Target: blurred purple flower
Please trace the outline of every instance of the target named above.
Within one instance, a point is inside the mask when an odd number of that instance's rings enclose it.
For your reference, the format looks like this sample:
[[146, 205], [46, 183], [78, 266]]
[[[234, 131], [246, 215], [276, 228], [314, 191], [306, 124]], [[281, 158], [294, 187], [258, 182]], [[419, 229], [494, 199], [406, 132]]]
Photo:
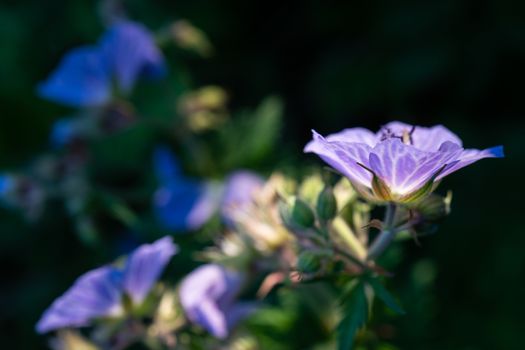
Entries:
[[155, 173], [160, 185], [154, 196], [153, 203], [155, 213], [161, 224], [168, 229], [176, 231], [195, 230], [199, 228], [207, 222], [217, 210], [219, 203], [221, 190], [218, 185], [208, 182], [199, 181], [194, 179], [184, 177], [179, 168], [176, 158], [170, 150], [164, 147], [160, 147], [155, 150], [153, 160]]
[[134, 305], [140, 305], [155, 283], [173, 255], [177, 253], [177, 247], [172, 241], [171, 237], [167, 236], [151, 244], [145, 244], [139, 247], [128, 257], [124, 268], [119, 268], [112, 265], [103, 266], [88, 272], [78, 278], [73, 285], [46, 310], [36, 326], [37, 332], [44, 333], [54, 330], [67, 327], [77, 327], [88, 326], [94, 318], [118, 316], [124, 312], [121, 302], [124, 293], [129, 296]]
[[152, 37], [148, 30], [140, 24], [129, 21], [119, 21], [106, 32], [97, 46], [87, 46], [74, 49], [63, 58], [58, 67], [49, 78], [38, 86], [38, 92], [41, 97], [60, 103], [74, 107], [91, 107], [103, 105], [111, 100], [113, 86], [111, 82], [115, 81], [122, 93], [129, 93], [138, 77], [155, 78], [163, 76], [166, 72], [166, 68], [163, 56], [156, 46]]
[[499, 146], [483, 150], [471, 149], [464, 149], [461, 140], [449, 130], [440, 125], [429, 128], [410, 125], [395, 121], [385, 125], [377, 134], [362, 128], [352, 128], [324, 137], [313, 131], [313, 140], [306, 145], [305, 152], [314, 152], [334, 168], [350, 179], [356, 189], [367, 196], [373, 194], [376, 199], [391, 201], [408, 202], [419, 199], [429, 193], [442, 178], [466, 166], [484, 158], [503, 157], [503, 147]]
[[255, 310], [255, 304], [251, 303], [236, 302], [236, 298], [241, 288], [243, 281], [243, 276], [239, 273], [216, 264], [207, 264], [198, 268], [191, 273], [183, 280], [179, 293], [182, 306], [189, 320], [194, 323], [202, 327], [215, 337], [223, 339], [227, 337], [230, 331], [235, 325], [239, 321], [247, 316]]
[[244, 170], [239, 171], [236, 171], [230, 174], [226, 180], [225, 188], [221, 203], [221, 216], [224, 222], [229, 225], [232, 225], [233, 221], [230, 212], [252, 201], [254, 193], [262, 188], [264, 184], [264, 180], [259, 176], [256, 173]]

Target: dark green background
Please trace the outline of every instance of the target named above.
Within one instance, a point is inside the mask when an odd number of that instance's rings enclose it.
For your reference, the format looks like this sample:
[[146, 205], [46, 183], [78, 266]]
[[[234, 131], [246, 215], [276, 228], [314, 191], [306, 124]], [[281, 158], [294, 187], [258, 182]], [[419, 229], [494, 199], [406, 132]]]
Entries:
[[[420, 1], [254, 1], [236, 0], [146, 1], [128, 0], [130, 15], [155, 30], [177, 18], [186, 18], [207, 32], [217, 51], [209, 61], [189, 56], [185, 61], [198, 85], [211, 83], [224, 86], [232, 96], [231, 107], [253, 106], [268, 94], [278, 94], [284, 99], [286, 111], [282, 143], [300, 159], [321, 164], [310, 155], [299, 155], [313, 128], [324, 134], [357, 125], [375, 129], [392, 118], [424, 125], [442, 123], [460, 135], [467, 147], [480, 148], [504, 144], [507, 156], [504, 160], [485, 160], [447, 178], [440, 189], [454, 189], [453, 211], [435, 236], [423, 240], [422, 248], [409, 241], [403, 246], [406, 254], [390, 287], [404, 304], [408, 314], [393, 321], [391, 341], [401, 349], [524, 349], [525, 324], [525, 238], [523, 220], [523, 179], [525, 148], [524, 92], [525, 70], [525, 3], [507, 0], [477, 1], [442, 0]], [[70, 112], [35, 97], [35, 84], [45, 78], [68, 48], [95, 41], [102, 31], [93, 1], [1, 0], [0, 13], [0, 165], [7, 170], [21, 166], [46, 147], [48, 131], [53, 120]], [[106, 254], [81, 247], [64, 217], [49, 217], [36, 226], [27, 226], [19, 216], [2, 210], [0, 224], [0, 265], [2, 269], [0, 300], [2, 348], [33, 349], [45, 346], [44, 338], [34, 335], [33, 326], [43, 309], [82, 272], [108, 260]]]

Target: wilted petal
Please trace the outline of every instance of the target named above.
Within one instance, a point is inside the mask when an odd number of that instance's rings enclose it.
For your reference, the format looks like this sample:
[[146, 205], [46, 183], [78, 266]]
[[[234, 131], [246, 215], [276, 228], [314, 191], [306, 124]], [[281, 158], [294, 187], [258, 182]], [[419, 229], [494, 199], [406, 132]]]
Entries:
[[136, 249], [127, 260], [123, 280], [123, 287], [132, 300], [136, 304], [140, 304], [147, 295], [172, 257], [177, 251], [177, 247], [173, 242], [171, 237], [167, 236], [158, 240], [151, 244], [145, 244]]
[[99, 106], [109, 101], [111, 94], [111, 86], [109, 68], [103, 56], [98, 48], [94, 47], [82, 47], [73, 50], [64, 57], [57, 68], [46, 81], [42, 82], [38, 87], [38, 92], [41, 97], [63, 104], [75, 107], [86, 107]]
[[137, 78], [141, 76], [149, 78], [156, 78], [164, 76], [166, 72], [166, 67], [163, 56], [155, 44], [152, 35], [143, 25], [128, 21], [120, 21], [109, 29], [107, 33], [102, 37], [100, 45], [103, 52], [110, 66], [116, 77], [119, 87], [125, 92], [129, 92], [134, 85]]
[[235, 298], [240, 288], [242, 281], [242, 275], [215, 264], [207, 264], [198, 268], [188, 275], [183, 281], [180, 290], [180, 300], [183, 308], [189, 320], [199, 325], [218, 338], [223, 338], [227, 336], [229, 330], [239, 318], [231, 319], [229, 323], [228, 318], [235, 306]]
[[323, 159], [327, 163], [347, 177], [353, 182], [358, 185], [370, 187], [372, 175], [363, 168], [358, 163], [368, 166], [368, 157], [371, 147], [363, 143], [351, 143], [339, 141], [329, 141], [314, 131], [313, 132], [313, 140], [306, 145], [304, 151], [315, 153]]
[[439, 180], [448, 175], [481, 159], [488, 158], [500, 158], [504, 157], [503, 146], [497, 146], [485, 150], [469, 149], [464, 150], [458, 157], [458, 162], [443, 171], [435, 180]]
[[237, 207], [241, 207], [247, 203], [252, 201], [254, 193], [263, 187], [264, 183], [263, 179], [255, 173], [248, 171], [236, 171], [227, 178], [223, 196], [221, 203], [221, 216], [226, 223], [231, 224], [232, 220], [230, 213], [233, 210]]
[[452, 143], [448, 142], [437, 152], [427, 152], [419, 150], [410, 145], [405, 145], [400, 139], [392, 138], [379, 143], [370, 154], [370, 168], [379, 178], [385, 182], [393, 194], [404, 195], [414, 191], [418, 189], [434, 175], [444, 167], [452, 162], [455, 162], [457, 158], [462, 152], [462, 148]]
[[378, 132], [377, 136], [379, 139], [387, 137], [388, 135], [400, 138], [405, 134], [409, 135], [411, 143], [414, 147], [420, 150], [433, 152], [438, 151], [441, 145], [446, 142], [451, 142], [459, 146], [462, 146], [462, 142], [460, 138], [452, 132], [442, 125], [438, 125], [431, 127], [413, 126], [405, 123], [394, 121], [387, 124]]
[[45, 333], [54, 330], [67, 327], [76, 327], [87, 326], [93, 318], [116, 315], [122, 311], [120, 303], [121, 295], [122, 272], [109, 266], [105, 266], [86, 273], [77, 279], [73, 286], [60, 297], [54, 301], [52, 305], [46, 310], [36, 326], [37, 333]]

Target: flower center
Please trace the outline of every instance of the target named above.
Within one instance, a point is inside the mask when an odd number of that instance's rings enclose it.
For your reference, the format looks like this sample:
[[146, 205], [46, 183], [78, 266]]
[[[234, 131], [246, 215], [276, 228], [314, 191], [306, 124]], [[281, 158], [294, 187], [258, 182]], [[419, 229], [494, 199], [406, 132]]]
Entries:
[[413, 142], [412, 135], [414, 132], [416, 127], [412, 126], [410, 130], [406, 129], [403, 129], [400, 134], [397, 134], [393, 132], [390, 128], [385, 127], [381, 129], [381, 136], [380, 141], [384, 141], [391, 138], [397, 138], [401, 140], [404, 144], [409, 145], [413, 145]]

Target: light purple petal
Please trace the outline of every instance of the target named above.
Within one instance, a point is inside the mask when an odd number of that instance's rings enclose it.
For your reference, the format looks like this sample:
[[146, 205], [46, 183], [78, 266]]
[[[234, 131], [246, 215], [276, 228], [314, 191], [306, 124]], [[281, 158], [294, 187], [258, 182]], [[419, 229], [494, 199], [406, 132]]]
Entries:
[[235, 307], [235, 298], [240, 289], [242, 282], [242, 275], [219, 265], [213, 264], [207, 264], [198, 268], [188, 275], [182, 282], [179, 293], [182, 306], [187, 316], [190, 321], [199, 325], [215, 336], [221, 338], [227, 336], [229, 330], [234, 324], [228, 322], [228, 316]]
[[89, 325], [90, 321], [95, 318], [116, 315], [122, 311], [120, 303], [121, 295], [122, 272], [109, 266], [105, 266], [88, 272], [77, 279], [73, 286], [60, 297], [54, 301], [52, 305], [46, 310], [36, 326], [37, 333], [45, 333], [54, 330], [67, 327], [79, 327]]
[[129, 21], [120, 21], [109, 29], [102, 38], [100, 46], [111, 67], [112, 71], [116, 76], [119, 87], [125, 92], [129, 92], [133, 87], [137, 78], [142, 77], [156, 78], [164, 76], [166, 72], [166, 67], [163, 56], [155, 44], [152, 35], [143, 25]]
[[454, 172], [477, 161], [481, 159], [488, 158], [500, 158], [504, 157], [503, 146], [497, 146], [487, 149], [483, 150], [471, 149], [466, 149], [462, 152], [458, 158], [459, 161], [452, 166], [446, 169], [437, 177], [437, 181]]
[[177, 251], [177, 247], [173, 242], [171, 237], [167, 236], [158, 240], [151, 244], [145, 244], [136, 249], [127, 260], [123, 280], [123, 287], [132, 300], [136, 304], [140, 304], [147, 295], [172, 257]]
[[338, 141], [329, 141], [314, 131], [313, 132], [313, 140], [306, 145], [304, 151], [315, 153], [323, 159], [324, 161], [347, 177], [353, 182], [358, 185], [370, 187], [372, 175], [357, 163], [359, 163], [368, 167], [369, 160], [368, 156], [372, 148], [365, 143], [353, 143]]
[[109, 68], [103, 56], [98, 48], [86, 46], [72, 50], [63, 58], [58, 67], [50, 76], [47, 80], [38, 85], [38, 94], [43, 98], [66, 105], [74, 107], [88, 107], [99, 106], [109, 101], [111, 94], [111, 84]]
[[221, 203], [221, 216], [224, 222], [231, 225], [232, 223], [232, 219], [230, 214], [232, 210], [252, 201], [254, 193], [263, 187], [265, 181], [259, 176], [253, 172], [241, 170], [234, 172], [227, 177], [225, 188]]
[[395, 121], [387, 124], [378, 132], [377, 137], [384, 140], [384, 137], [389, 134], [400, 139], [404, 133], [410, 133], [412, 130], [410, 137], [413, 146], [419, 150], [433, 152], [437, 151], [444, 142], [451, 142], [460, 146], [462, 146], [462, 142], [459, 137], [442, 125], [438, 125], [431, 127], [414, 126], [401, 122]]
[[450, 142], [445, 143], [439, 152], [427, 152], [419, 150], [412, 146], [404, 144], [400, 139], [392, 138], [379, 143], [370, 154], [370, 168], [377, 176], [383, 180], [394, 194], [403, 195], [408, 194], [418, 189], [443, 167], [450, 163], [455, 161], [462, 151], [461, 147]]
[[353, 143], [363, 143], [371, 147], [374, 147], [378, 141], [377, 135], [365, 128], [355, 127], [357, 128], [351, 128], [345, 129], [340, 132], [329, 135], [325, 137], [325, 140], [331, 142], [335, 141]]

